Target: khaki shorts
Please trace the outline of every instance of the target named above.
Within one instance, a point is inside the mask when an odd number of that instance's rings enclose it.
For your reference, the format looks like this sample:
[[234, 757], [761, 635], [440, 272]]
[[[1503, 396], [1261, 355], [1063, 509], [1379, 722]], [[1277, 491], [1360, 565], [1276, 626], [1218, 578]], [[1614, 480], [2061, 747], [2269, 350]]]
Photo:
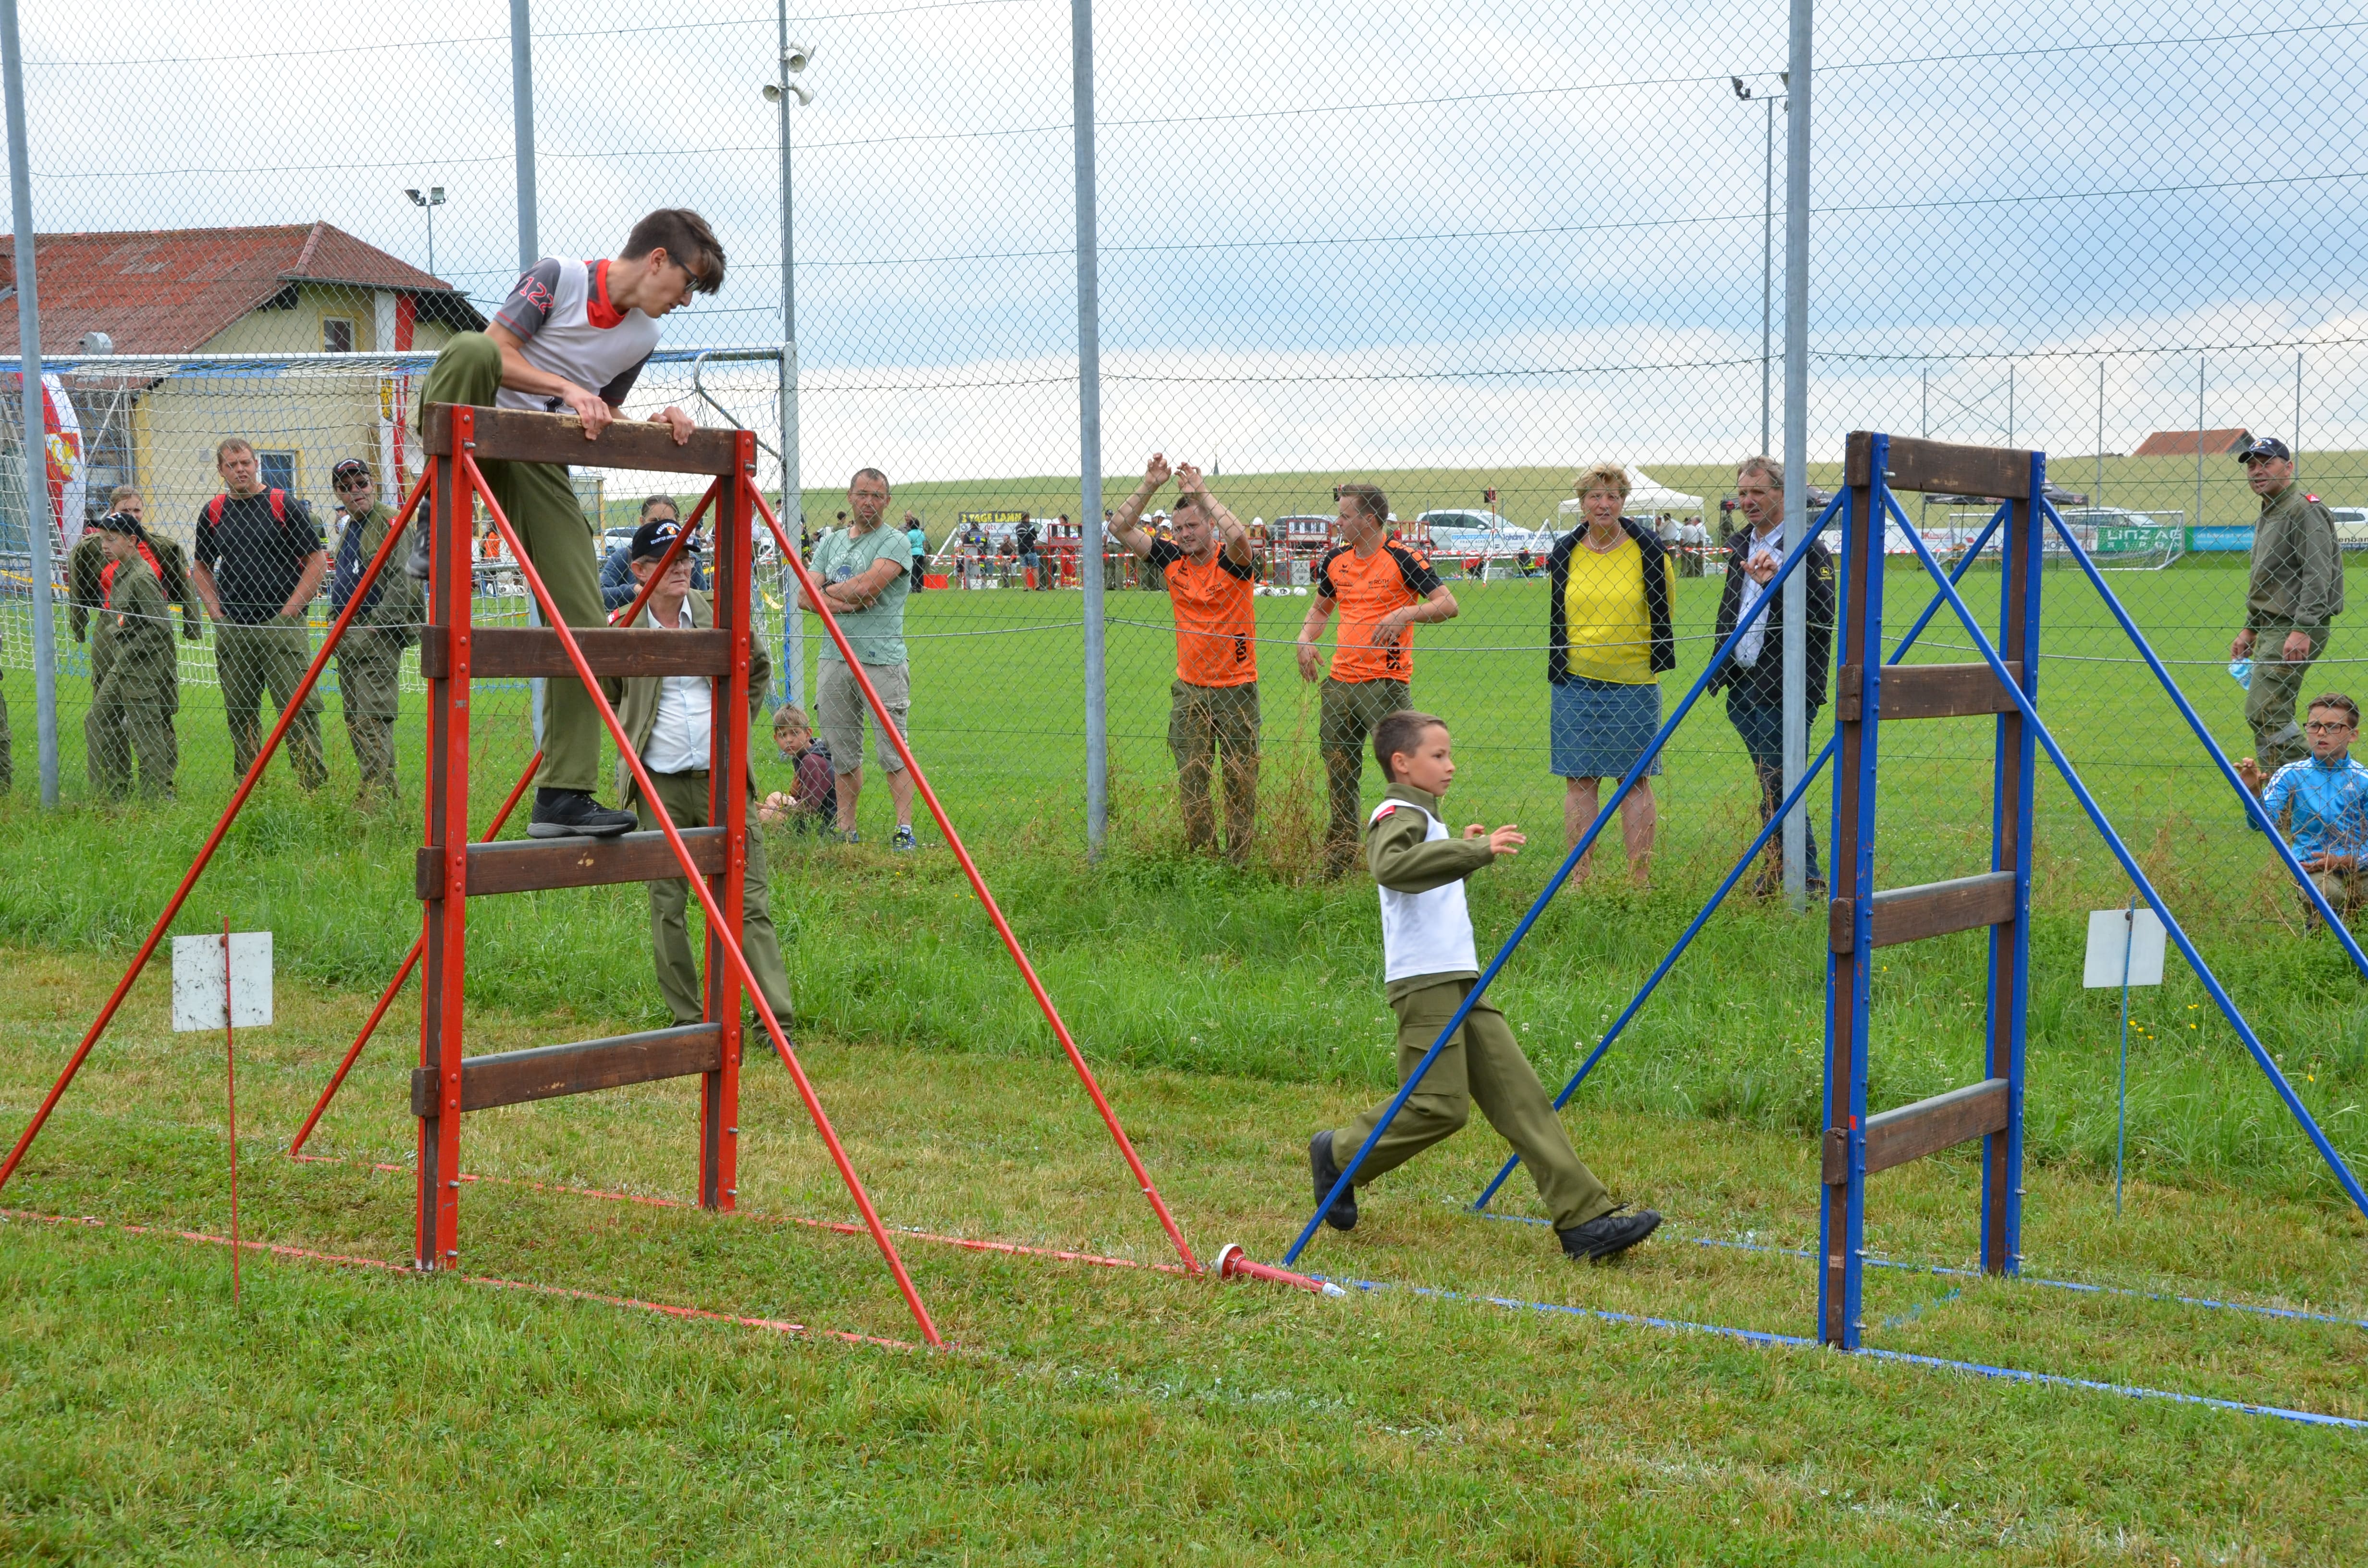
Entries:
[[[837, 659], [817, 660], [817, 716], [822, 736], [830, 752], [835, 774], [843, 777], [862, 767], [862, 745], [871, 711], [860, 686], [848, 667]], [[898, 734], [908, 738], [909, 665], [867, 665], [860, 666], [894, 720]], [[878, 731], [873, 720], [874, 754], [882, 768], [890, 772], [903, 771], [904, 765], [885, 733]]]

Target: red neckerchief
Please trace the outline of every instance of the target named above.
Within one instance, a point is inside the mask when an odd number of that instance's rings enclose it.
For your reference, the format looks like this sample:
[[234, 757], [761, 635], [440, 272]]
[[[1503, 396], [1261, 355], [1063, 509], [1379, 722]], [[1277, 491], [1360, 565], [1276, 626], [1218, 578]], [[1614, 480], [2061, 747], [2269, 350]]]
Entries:
[[[102, 608], [111, 608], [111, 593], [118, 562], [111, 559], [102, 567], [100, 577], [102, 591]], [[161, 581], [163, 575], [161, 568], [147, 541], [143, 539], [138, 541], [138, 548], [141, 555]]]
[[609, 261], [604, 258], [594, 265], [586, 303], [587, 319], [593, 326], [603, 329], [612, 329], [623, 322], [625, 314], [616, 309], [610, 300], [607, 281]]

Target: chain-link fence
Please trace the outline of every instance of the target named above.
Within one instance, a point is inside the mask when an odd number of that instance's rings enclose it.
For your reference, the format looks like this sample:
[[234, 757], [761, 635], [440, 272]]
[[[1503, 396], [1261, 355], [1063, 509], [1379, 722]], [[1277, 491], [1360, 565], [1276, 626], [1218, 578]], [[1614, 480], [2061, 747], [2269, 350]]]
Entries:
[[[1248, 536], [1260, 767], [1256, 859], [1294, 877], [1318, 868], [1326, 815], [1322, 684], [1302, 679], [1296, 647], [1348, 482], [1381, 487], [1394, 532], [1435, 570], [1459, 613], [1413, 631], [1411, 699], [1454, 722], [1473, 812], [1551, 831], [1566, 797], [1550, 743], [1552, 552], [1582, 520], [1575, 477], [1605, 460], [1628, 474], [1627, 514], [1673, 551], [1664, 711], [1707, 661], [1740, 512], [1736, 464], [1782, 432], [1786, 13], [1763, 3], [1668, 15], [1583, 0], [1454, 12], [1212, 4], [1185, 12], [1104, 6], [1093, 19], [1100, 419], [1107, 508], [1122, 506], [1153, 453], [1192, 463]], [[876, 464], [924, 535], [926, 559], [905, 613], [916, 749], [959, 812], [1071, 845], [1084, 836], [1084, 571], [1102, 561], [1114, 834], [1144, 847], [1182, 842], [1171, 726], [1178, 600], [1156, 565], [1099, 540], [1081, 503], [1071, 11], [1049, 0], [996, 0], [822, 13], [694, 10], [658, 23], [597, 3], [537, 7], [531, 52], [534, 253], [611, 256], [644, 210], [683, 204], [710, 219], [731, 260], [723, 291], [674, 314], [627, 411], [676, 405], [758, 430], [768, 486], [797, 484], [803, 529], [837, 528], [848, 474]], [[2368, 394], [2356, 230], [2363, 176], [2336, 102], [2363, 54], [2360, 23], [2304, 17], [2269, 29], [2198, 6], [2085, 13], [1857, 3], [1817, 17], [1808, 333], [1809, 484], [1830, 487], [1850, 427], [2045, 449], [2065, 515], [2232, 754], [2257, 750], [2230, 660], [2247, 609], [2258, 500], [2233, 454], [2248, 436], [2284, 440], [2343, 545], [2368, 546]], [[252, 439], [266, 476], [330, 521], [329, 464], [369, 456], [391, 495], [416, 456], [404, 426], [428, 357], [498, 309], [521, 255], [509, 32], [479, 7], [337, 19], [269, 2], [199, 32], [110, 4], [32, 19], [25, 45], [43, 331], [85, 513], [129, 483], [168, 533], [216, 492], [214, 440]], [[2058, 572], [2048, 583], [2043, 693], [2076, 760], [2190, 887], [2295, 918], [2234, 802], [2083, 581]], [[1988, 733], [1961, 724], [1898, 731], [1895, 881], [1965, 869], [1988, 825]], [[1679, 732], [1656, 786], [1662, 864], [1707, 866], [1744, 842], [1759, 794], [1743, 743], [1714, 696]], [[183, 792], [227, 790], [231, 752], [207, 691], [210, 643], [181, 642]], [[2112, 879], [2057, 794], [2051, 896], [2111, 897]], [[1931, 540], [1961, 548], [1989, 515], [1983, 497], [1928, 497], [1915, 520]], [[60, 664], [67, 795], [86, 792], [75, 741], [85, 657], [68, 641]], [[28, 771], [25, 601], [11, 597], [0, 647]], [[606, 473], [585, 486], [596, 529], [631, 525], [643, 482]], [[2339, 620], [2302, 687], [2348, 688], [2359, 668]], [[811, 699], [820, 636], [809, 626], [780, 693]], [[1917, 656], [1970, 658], [1945, 618]], [[92, 112], [107, 102], [187, 106], [171, 117]], [[398, 735], [415, 779], [419, 718], [408, 699]], [[1143, 508], [1172, 534], [1173, 480]], [[794, 396], [780, 396], [780, 344], [795, 336]], [[522, 759], [532, 722], [524, 691], [512, 695]], [[1903, 631], [1925, 596], [1891, 596]]]

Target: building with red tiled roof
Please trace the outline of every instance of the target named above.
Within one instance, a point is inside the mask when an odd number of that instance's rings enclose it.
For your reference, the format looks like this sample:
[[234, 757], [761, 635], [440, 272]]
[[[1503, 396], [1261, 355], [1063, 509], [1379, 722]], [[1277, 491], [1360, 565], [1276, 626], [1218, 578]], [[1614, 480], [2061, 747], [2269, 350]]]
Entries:
[[2138, 445], [2130, 455], [2137, 457], [2196, 456], [2200, 450], [2204, 456], [2227, 456], [2250, 444], [2250, 433], [2243, 428], [2169, 431], [2153, 433]]
[[[391, 494], [410, 471], [404, 430], [411, 389], [429, 357], [457, 332], [482, 329], [485, 319], [458, 288], [328, 223], [38, 235], [34, 244], [44, 360], [77, 359], [58, 376], [79, 426], [85, 513], [103, 511], [112, 486], [127, 483], [142, 490], [150, 523], [185, 533], [199, 506], [219, 489], [212, 454], [222, 437], [239, 435], [256, 446], [269, 483], [306, 496], [324, 519], [335, 510], [327, 481], [332, 464], [347, 455], [369, 458]], [[113, 364], [97, 357], [357, 355], [350, 369], [331, 359], [209, 365]], [[0, 303], [12, 299], [17, 276], [13, 242], [0, 235]], [[19, 347], [14, 310], [0, 310], [0, 360], [13, 360]]]
[[[49, 355], [73, 354], [90, 332], [105, 334], [118, 355], [215, 352], [401, 352], [412, 349], [422, 323], [471, 331], [484, 326], [484, 318], [455, 287], [325, 222], [301, 225], [37, 235], [35, 244], [42, 346]], [[17, 276], [13, 239], [0, 235], [0, 300], [12, 297]], [[0, 356], [18, 351], [15, 314], [0, 315]], [[345, 323], [342, 342], [325, 323]]]

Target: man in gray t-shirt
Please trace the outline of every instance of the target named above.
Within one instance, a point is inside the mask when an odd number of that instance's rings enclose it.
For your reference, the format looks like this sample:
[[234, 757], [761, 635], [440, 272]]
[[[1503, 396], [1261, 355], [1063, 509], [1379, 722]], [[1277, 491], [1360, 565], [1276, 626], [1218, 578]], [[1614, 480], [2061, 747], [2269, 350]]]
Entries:
[[[875, 468], [865, 468], [850, 481], [848, 526], [825, 533], [812, 551], [811, 574], [855, 657], [902, 734], [908, 734], [909, 676], [903, 631], [905, 603], [910, 588], [911, 547], [904, 529], [884, 524], [891, 494], [886, 476]], [[817, 662], [817, 719], [837, 775], [837, 825], [846, 842], [858, 842], [857, 815], [868, 704], [835, 642], [825, 640]], [[914, 849], [912, 780], [888, 735], [874, 733], [874, 753], [886, 774], [897, 822], [890, 847], [902, 852]]]

